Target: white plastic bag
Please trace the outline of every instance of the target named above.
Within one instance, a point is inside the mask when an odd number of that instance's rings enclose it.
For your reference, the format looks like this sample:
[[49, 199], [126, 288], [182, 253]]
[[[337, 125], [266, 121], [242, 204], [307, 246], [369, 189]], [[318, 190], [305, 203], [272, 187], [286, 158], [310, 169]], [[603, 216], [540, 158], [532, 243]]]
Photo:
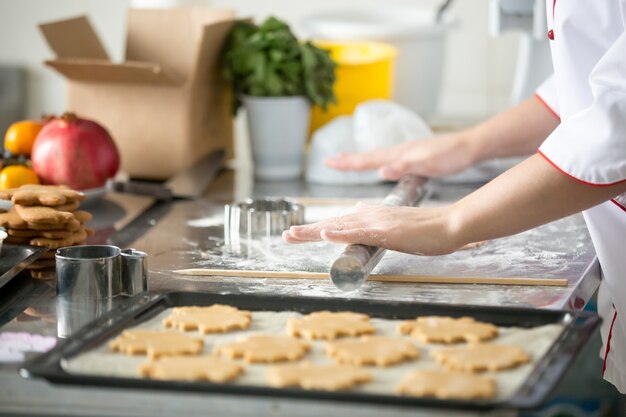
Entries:
[[307, 181], [322, 184], [349, 185], [378, 183], [383, 181], [376, 170], [359, 172], [341, 172], [327, 167], [324, 163], [325, 158], [333, 157], [341, 152], [349, 153], [362, 152], [389, 147], [410, 140], [425, 138], [432, 136], [432, 132], [426, 123], [416, 114], [410, 110], [393, 102], [382, 100], [371, 100], [358, 105], [352, 116], [339, 116], [319, 129], [314, 133], [307, 164], [306, 177]]

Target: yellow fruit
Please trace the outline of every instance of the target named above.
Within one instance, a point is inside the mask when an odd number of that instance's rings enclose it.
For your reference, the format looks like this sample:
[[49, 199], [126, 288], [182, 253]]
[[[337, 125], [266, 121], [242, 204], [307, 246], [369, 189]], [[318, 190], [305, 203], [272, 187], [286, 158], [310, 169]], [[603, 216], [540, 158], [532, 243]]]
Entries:
[[36, 173], [31, 169], [25, 166], [19, 165], [12, 165], [6, 167], [0, 171], [0, 190], [4, 190], [12, 188], [16, 188], [26, 184], [39, 184], [39, 179]]
[[33, 147], [34, 142], [43, 125], [39, 122], [30, 120], [24, 120], [12, 124], [8, 129], [5, 136], [4, 144], [4, 148], [15, 155], [30, 155]]

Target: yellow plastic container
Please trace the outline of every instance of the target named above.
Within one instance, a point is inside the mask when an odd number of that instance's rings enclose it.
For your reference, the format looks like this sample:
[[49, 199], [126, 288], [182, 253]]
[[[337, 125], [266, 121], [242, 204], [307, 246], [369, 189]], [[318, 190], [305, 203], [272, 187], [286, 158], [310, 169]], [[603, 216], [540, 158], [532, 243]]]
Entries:
[[391, 99], [393, 92], [393, 67], [397, 52], [396, 48], [386, 43], [374, 42], [348, 42], [314, 41], [315, 45], [321, 48], [330, 50], [332, 58], [338, 64], [334, 89], [338, 104], [328, 106], [326, 113], [318, 105], [312, 108], [311, 133], [337, 116], [352, 114], [356, 106], [362, 102], [373, 99]]

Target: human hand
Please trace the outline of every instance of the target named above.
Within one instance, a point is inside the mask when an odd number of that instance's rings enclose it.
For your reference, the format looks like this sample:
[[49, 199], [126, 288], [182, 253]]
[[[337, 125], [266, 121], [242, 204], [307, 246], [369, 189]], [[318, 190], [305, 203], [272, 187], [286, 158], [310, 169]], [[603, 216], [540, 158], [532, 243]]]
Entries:
[[378, 149], [367, 152], [350, 154], [338, 154], [335, 158], [330, 158], [325, 161], [326, 165], [334, 169], [342, 171], [357, 171], [378, 169], [380, 176], [387, 180], [396, 180], [407, 174], [429, 177], [435, 177], [457, 173], [467, 168], [476, 162], [476, 157], [471, 140], [467, 132], [444, 135], [427, 139], [406, 142], [384, 149]]
[[412, 254], [425, 255], [439, 255], [451, 253], [460, 248], [464, 242], [456, 242], [451, 225], [450, 207], [430, 208], [375, 206], [358, 203], [356, 212], [345, 216], [331, 218], [314, 224], [299, 226], [294, 226], [282, 233], [284, 240], [290, 243], [303, 243], [322, 240], [345, 244], [362, 244], [383, 247], [389, 249]]

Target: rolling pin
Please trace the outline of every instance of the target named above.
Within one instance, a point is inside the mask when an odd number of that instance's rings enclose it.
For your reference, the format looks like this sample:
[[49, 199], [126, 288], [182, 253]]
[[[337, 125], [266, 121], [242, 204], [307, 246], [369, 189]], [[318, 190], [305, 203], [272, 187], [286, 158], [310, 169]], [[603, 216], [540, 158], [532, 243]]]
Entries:
[[[343, 291], [350, 291], [358, 289], [368, 278], [374, 268], [385, 254], [386, 249], [378, 247], [359, 244], [351, 244], [346, 247], [342, 253], [333, 263], [330, 269], [330, 276], [331, 280], [336, 287]], [[426, 193], [426, 178], [409, 175], [401, 178], [396, 185], [383, 201], [383, 205], [390, 206], [413, 206], [417, 204], [422, 200]]]

